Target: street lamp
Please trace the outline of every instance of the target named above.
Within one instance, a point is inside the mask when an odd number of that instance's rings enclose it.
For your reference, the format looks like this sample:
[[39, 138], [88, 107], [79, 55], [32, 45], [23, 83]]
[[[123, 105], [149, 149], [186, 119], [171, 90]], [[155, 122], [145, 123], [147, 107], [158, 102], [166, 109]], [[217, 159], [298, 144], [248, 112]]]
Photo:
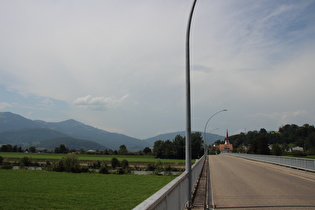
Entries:
[[[204, 130], [204, 153], [205, 155], [208, 154], [208, 148], [206, 142], [206, 133], [207, 135], [206, 130]], [[214, 130], [218, 130], [220, 128], [215, 128], [210, 131], [209, 130], [210, 135]]]
[[204, 142], [204, 153], [206, 156], [206, 130], [208, 123], [210, 120], [211, 119], [217, 114], [221, 112], [227, 111], [227, 109], [222, 109], [224, 110], [221, 110], [213, 114], [207, 121], [205, 125], [204, 132], [204, 139], [205, 137]]
[[186, 37], [186, 146], [185, 169], [187, 173], [187, 198], [186, 207], [187, 209], [191, 209], [192, 205], [192, 198], [191, 194], [192, 190], [192, 179], [191, 158], [191, 109], [190, 88], [190, 34], [191, 22], [194, 10], [196, 3], [197, 0], [194, 0], [190, 13], [187, 26]]

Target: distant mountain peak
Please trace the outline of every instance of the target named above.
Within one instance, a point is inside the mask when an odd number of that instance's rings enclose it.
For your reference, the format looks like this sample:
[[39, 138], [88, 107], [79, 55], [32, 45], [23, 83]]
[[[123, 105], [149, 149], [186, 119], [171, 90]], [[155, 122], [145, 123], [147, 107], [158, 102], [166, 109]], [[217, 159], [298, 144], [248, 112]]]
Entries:
[[76, 124], [80, 125], [84, 125], [84, 124], [80, 122], [73, 119], [69, 119], [64, 121], [58, 122], [61, 123], [71, 124], [78, 125]]

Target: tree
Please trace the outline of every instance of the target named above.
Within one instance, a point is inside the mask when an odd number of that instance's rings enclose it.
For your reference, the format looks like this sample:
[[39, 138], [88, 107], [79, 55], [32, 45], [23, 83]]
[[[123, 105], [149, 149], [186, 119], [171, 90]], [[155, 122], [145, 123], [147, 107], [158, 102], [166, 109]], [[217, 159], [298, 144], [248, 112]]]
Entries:
[[19, 146], [17, 152], [23, 152], [22, 148], [23, 147]]
[[265, 137], [259, 137], [258, 140], [258, 154], [260, 154], [269, 155], [270, 153], [270, 151], [267, 138]]
[[60, 144], [60, 146], [55, 148], [54, 153], [64, 153], [65, 154], [69, 152], [69, 150], [64, 144]]
[[116, 158], [112, 158], [111, 163], [112, 168], [115, 169], [120, 166], [120, 163], [118, 159]]
[[257, 154], [258, 152], [258, 142], [256, 138], [255, 138], [251, 144], [249, 149], [248, 152], [248, 153], [253, 154]]
[[270, 154], [270, 150], [268, 144], [267, 138], [263, 136], [258, 136], [260, 137], [255, 138], [252, 143], [249, 149], [248, 153], [261, 154], [267, 155]]
[[273, 155], [280, 156], [282, 155], [282, 150], [279, 144], [273, 144], [271, 152]]
[[220, 150], [215, 146], [209, 146], [209, 154], [213, 155], [218, 154], [220, 154]]
[[14, 147], [13, 145], [13, 152], [18, 152], [18, 148], [16, 144]]
[[31, 148], [30, 146], [28, 151], [31, 153], [36, 153], [36, 150], [35, 146], [31, 146]]
[[54, 163], [53, 170], [54, 171], [61, 172], [66, 171], [64, 172], [79, 173], [81, 172], [81, 170], [80, 164], [78, 158], [73, 155], [69, 155], [69, 156], [63, 158], [55, 164]]
[[201, 135], [201, 133], [200, 132], [196, 132], [191, 134], [191, 142], [192, 140], [191, 145], [192, 155], [192, 159], [197, 159], [201, 157], [204, 153], [203, 142]]
[[28, 166], [32, 165], [32, 163], [30, 159], [31, 158], [25, 157], [24, 156], [21, 160], [20, 158], [19, 165], [22, 169], [24, 166]]
[[127, 160], [123, 159], [121, 162], [121, 166], [124, 170], [125, 169], [129, 168], [129, 162]]
[[314, 131], [310, 133], [309, 137], [306, 139], [307, 145], [308, 146], [311, 153], [311, 154], [315, 154], [315, 129]]
[[128, 153], [128, 151], [125, 145], [121, 145], [119, 151], [118, 149], [118, 154], [123, 155], [127, 155]]
[[0, 149], [0, 152], [12, 152], [13, 150], [13, 146], [9, 144], [5, 145], [2, 145]]
[[176, 136], [173, 141], [174, 153], [174, 157], [177, 159], [185, 159], [185, 139], [180, 135], [176, 135]]
[[174, 158], [174, 149], [173, 144], [170, 140], [166, 140], [164, 143], [164, 147], [163, 156], [164, 158], [168, 158], [169, 159]]
[[124, 160], [121, 161], [121, 167], [125, 175], [126, 174], [131, 172], [131, 171], [129, 167], [129, 162], [128, 161], [124, 159]]
[[105, 164], [103, 165], [99, 168], [99, 173], [104, 174], [109, 174], [109, 170], [107, 165]]
[[63, 157], [64, 167], [66, 172], [79, 173], [81, 172], [80, 168], [80, 164], [78, 158], [73, 155], [70, 155], [68, 156], [64, 158]]
[[216, 140], [214, 143], [214, 145], [224, 144], [224, 141], [220, 140]]
[[[154, 142], [153, 153], [154, 154], [156, 158], [168, 158], [172, 159], [173, 158], [184, 159], [185, 155], [185, 138], [184, 138], [179, 135], [177, 135], [173, 141], [168, 140], [164, 141], [162, 140], [158, 140]], [[204, 153], [203, 142], [200, 132], [196, 132], [191, 134], [191, 142], [192, 158], [196, 159], [201, 157]]]
[[85, 154], [86, 152], [82, 147], [79, 151], [80, 154]]
[[143, 151], [144, 154], [146, 155], [152, 153], [152, 151], [149, 147], [145, 147]]
[[164, 154], [163, 156], [164, 150], [164, 141], [160, 140], [154, 142], [153, 153], [154, 154], [156, 158], [164, 158]]

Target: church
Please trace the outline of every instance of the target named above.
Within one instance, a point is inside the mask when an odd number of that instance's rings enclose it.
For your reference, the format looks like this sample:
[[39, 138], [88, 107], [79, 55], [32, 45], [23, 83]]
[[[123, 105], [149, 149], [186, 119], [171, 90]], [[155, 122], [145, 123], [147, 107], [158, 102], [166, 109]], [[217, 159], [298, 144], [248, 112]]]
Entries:
[[225, 142], [224, 144], [217, 145], [217, 148], [222, 152], [232, 152], [233, 150], [233, 146], [234, 145], [230, 144], [228, 137], [228, 131], [226, 131], [226, 135]]

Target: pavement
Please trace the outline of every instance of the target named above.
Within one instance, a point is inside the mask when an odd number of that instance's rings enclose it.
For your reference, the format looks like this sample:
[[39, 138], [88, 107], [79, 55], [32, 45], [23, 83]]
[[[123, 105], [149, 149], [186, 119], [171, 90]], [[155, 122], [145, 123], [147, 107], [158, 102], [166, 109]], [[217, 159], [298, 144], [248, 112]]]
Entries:
[[[198, 210], [207, 209], [221, 209], [234, 210], [247, 209], [259, 210], [274, 209], [279, 210], [283, 209], [287, 210], [300, 209], [315, 209], [315, 173], [300, 170], [263, 162], [249, 160], [237, 157], [223, 156], [210, 156], [204, 166], [193, 200], [193, 207], [190, 209]], [[211, 174], [211, 179], [208, 175]]]

